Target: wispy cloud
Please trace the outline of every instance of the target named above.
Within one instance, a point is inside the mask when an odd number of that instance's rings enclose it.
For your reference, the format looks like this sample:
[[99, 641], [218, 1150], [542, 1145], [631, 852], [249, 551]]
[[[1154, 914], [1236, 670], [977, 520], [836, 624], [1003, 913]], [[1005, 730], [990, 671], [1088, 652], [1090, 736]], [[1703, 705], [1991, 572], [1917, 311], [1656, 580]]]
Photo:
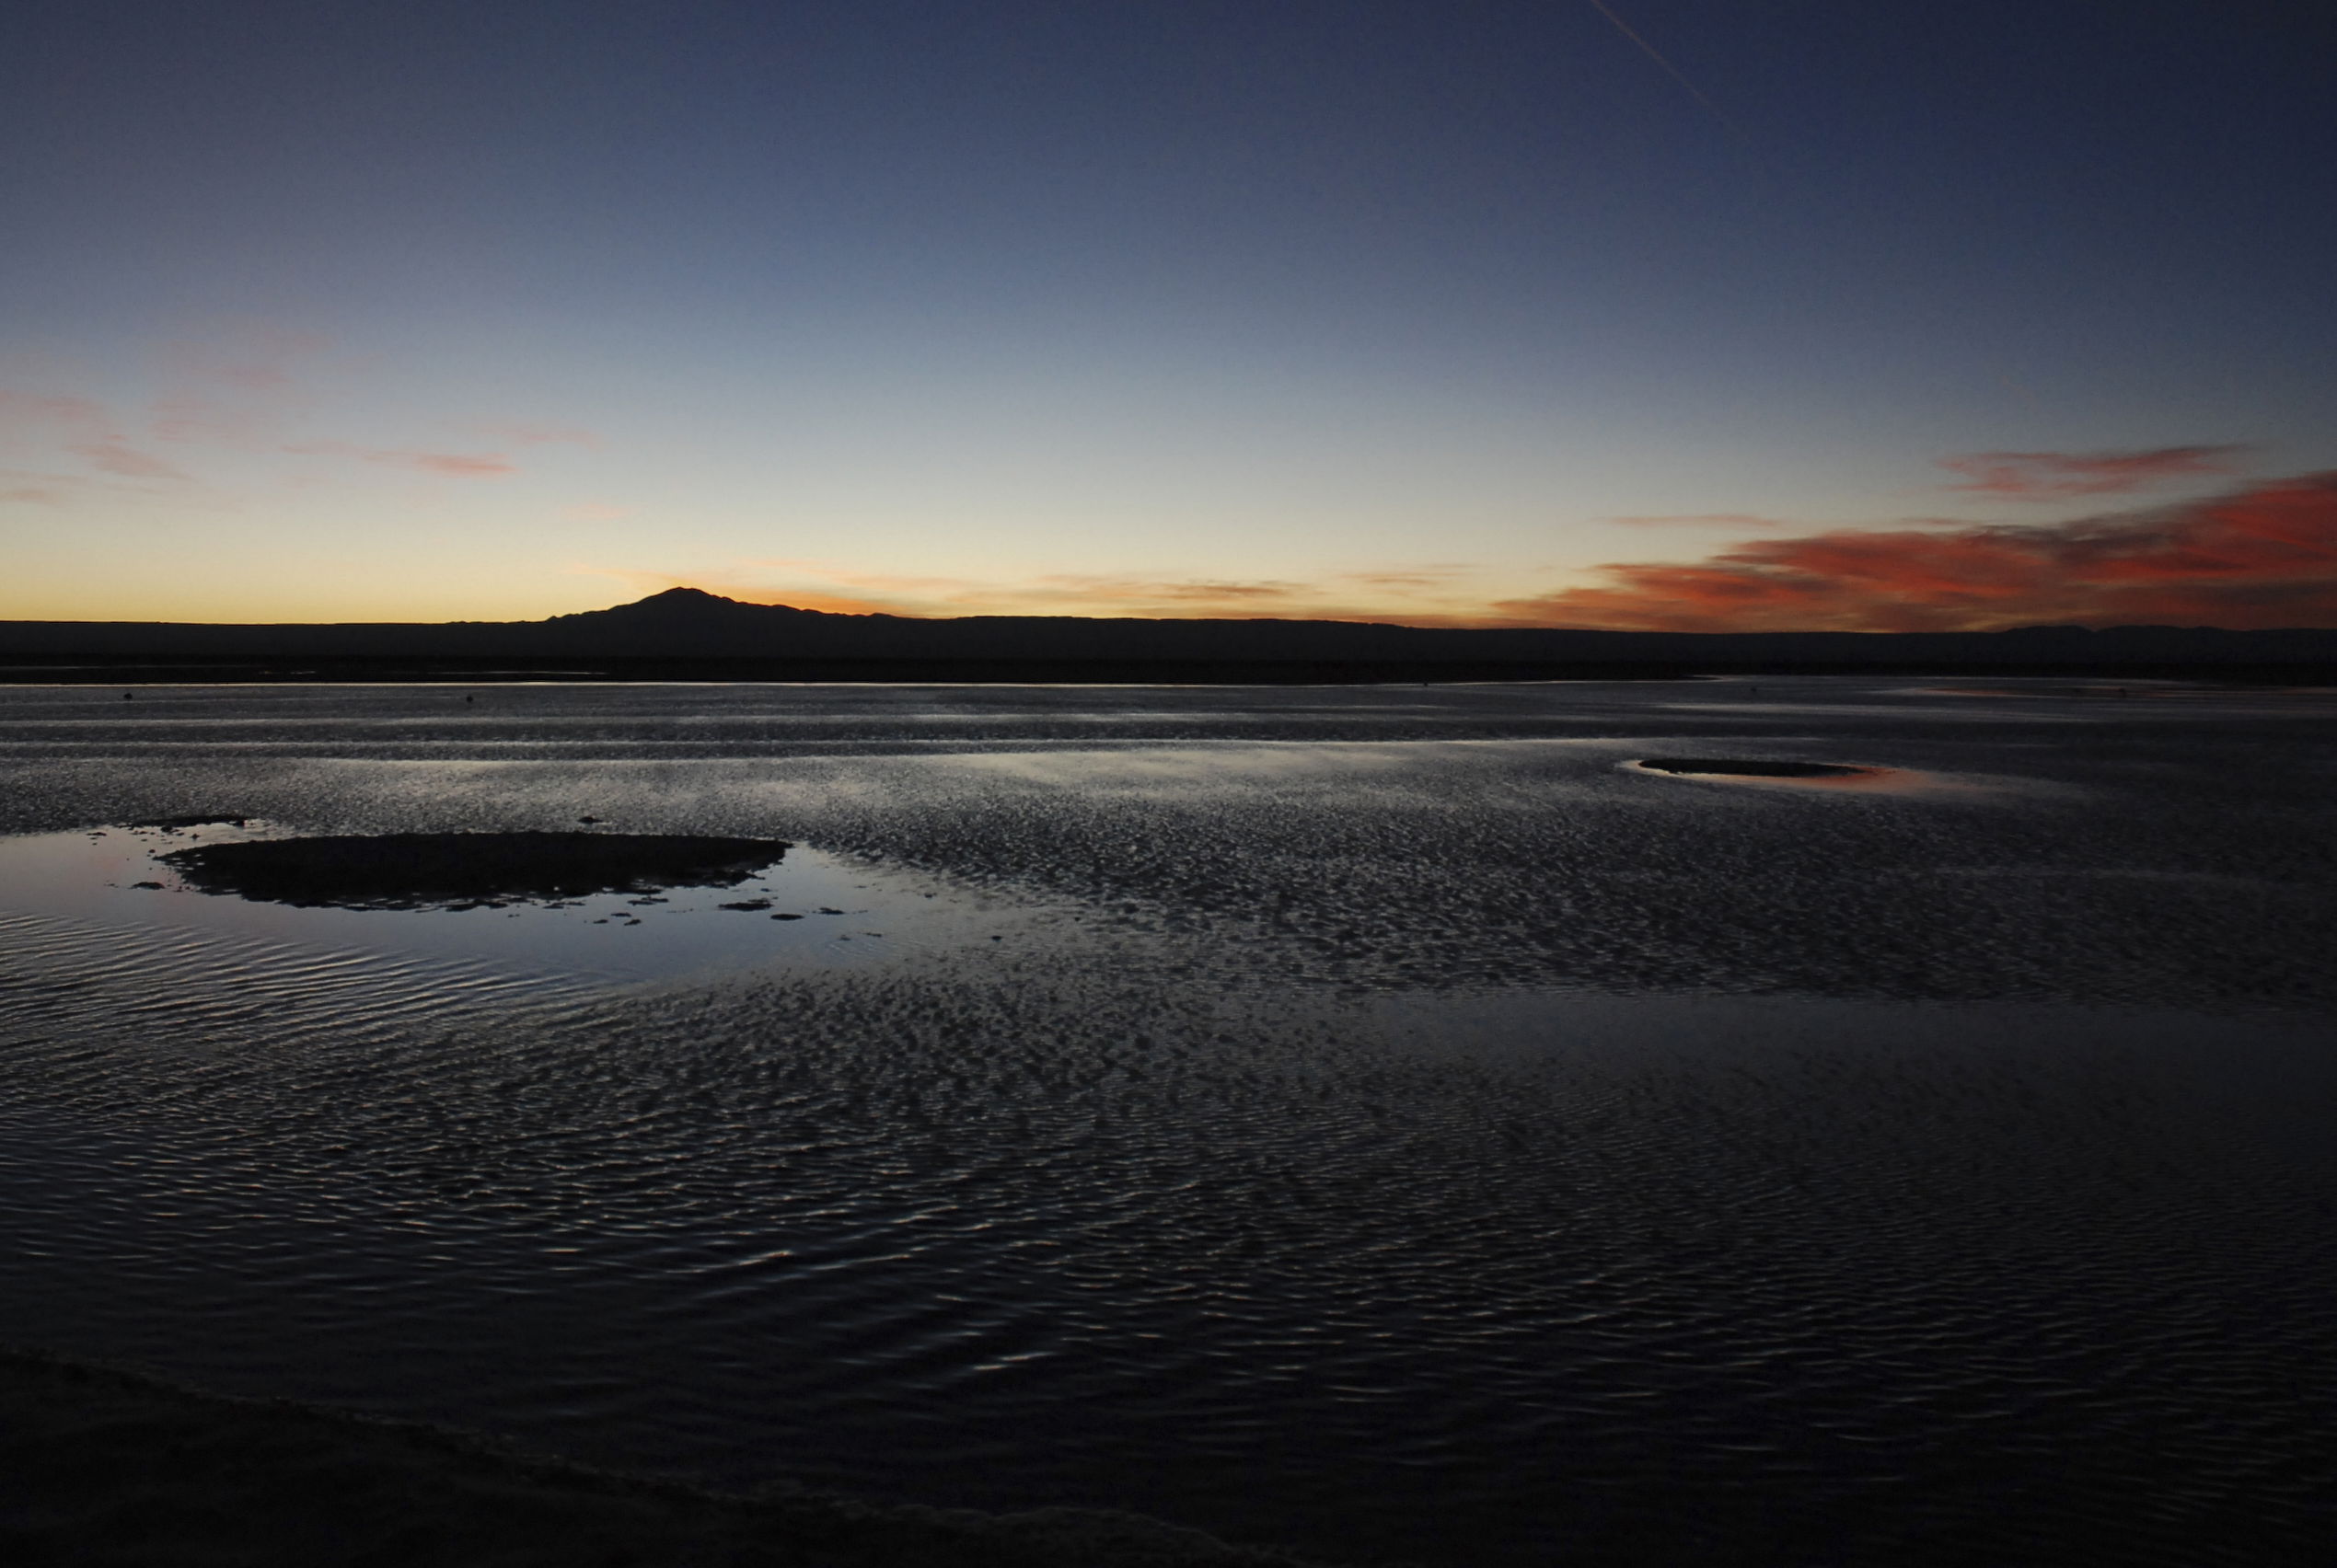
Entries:
[[1938, 465], [1965, 477], [1950, 490], [2016, 500], [2059, 500], [2092, 495], [2129, 493], [2167, 480], [2229, 473], [2249, 447], [2234, 444], [2173, 446], [2142, 450], [2088, 453], [2029, 452], [1982, 452], [1941, 458]]
[[133, 444], [106, 406], [87, 398], [0, 390], [0, 439], [12, 445], [43, 449], [58, 456], [76, 459], [103, 474], [121, 478], [147, 481], [179, 481], [189, 478], [176, 467]]
[[410, 446], [357, 446], [354, 442], [289, 442], [279, 449], [307, 458], [356, 458], [362, 463], [380, 463], [385, 467], [410, 467], [426, 475], [445, 475], [450, 479], [503, 479], [503, 475], [516, 475], [520, 468], [496, 451], [417, 451]]
[[0, 467], [0, 502], [64, 507], [91, 496], [123, 489], [109, 478], [86, 475], [68, 474], [14, 467]]
[[100, 471], [128, 479], [182, 480], [190, 477], [177, 467], [129, 444], [116, 436], [68, 443], [65, 449], [80, 456]]
[[1926, 528], [1838, 530], [1741, 544], [1693, 563], [1621, 563], [1599, 569], [1603, 584], [1499, 602], [1493, 609], [1508, 624], [1675, 630], [1984, 630], [2037, 622], [2215, 624], [2237, 628], [2337, 624], [2337, 471], [2264, 483], [2200, 502], [2153, 511], [2031, 525], [1949, 525]]
[[1399, 569], [1350, 571], [1337, 574], [1337, 581], [1377, 589], [1385, 589], [1406, 594], [1449, 595], [1454, 583], [1470, 576], [1477, 569], [1457, 564], [1431, 564]]
[[280, 450], [293, 455], [346, 456], [371, 463], [457, 478], [499, 478], [517, 471], [515, 463], [500, 454], [438, 453], [407, 448], [374, 448], [336, 440], [285, 444]]
[[452, 454], [406, 450], [381, 450], [361, 453], [364, 460], [453, 477], [469, 478], [492, 478], [517, 472], [515, 463], [496, 454]]
[[[447, 478], [492, 480], [520, 471], [513, 452], [558, 444], [598, 448], [596, 432], [571, 425], [512, 419], [447, 420], [439, 428], [470, 437], [448, 447], [433, 441], [367, 442], [316, 432], [320, 398], [353, 369], [325, 358], [329, 344], [314, 336], [255, 329], [226, 334], [217, 340], [168, 344], [156, 352], [151, 369], [161, 394], [129, 412], [81, 395], [0, 389], [0, 444], [40, 454], [56, 471], [34, 476], [35, 485], [52, 498], [69, 501], [75, 491], [64, 482], [80, 473], [147, 489], [212, 483], [221, 493], [250, 478], [255, 457], [330, 458]], [[330, 482], [330, 468], [305, 463], [292, 478], [297, 484]], [[237, 461], [224, 469], [218, 460], [230, 454]]]
[[1755, 514], [1737, 513], [1715, 513], [1689, 514], [1632, 514], [1609, 516], [1602, 521], [1639, 527], [1700, 527], [1773, 529], [1791, 527], [1791, 523]]
[[0, 390], [0, 432], [15, 435], [43, 430], [91, 431], [110, 429], [111, 420], [103, 405], [80, 397]]
[[1108, 605], [1155, 607], [1286, 605], [1320, 593], [1320, 586], [1290, 581], [1250, 581], [1213, 579], [1152, 579], [1135, 577], [1047, 574], [1020, 585], [1015, 595], [1026, 604], [1053, 604], [1068, 605]]

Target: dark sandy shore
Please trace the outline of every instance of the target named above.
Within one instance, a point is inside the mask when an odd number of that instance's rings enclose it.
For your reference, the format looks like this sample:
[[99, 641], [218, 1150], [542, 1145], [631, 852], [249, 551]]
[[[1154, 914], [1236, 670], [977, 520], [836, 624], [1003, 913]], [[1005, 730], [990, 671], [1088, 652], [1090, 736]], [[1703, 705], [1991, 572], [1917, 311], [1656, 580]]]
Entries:
[[472, 1435], [300, 1406], [203, 1394], [136, 1374], [22, 1351], [0, 1351], [0, 1560], [27, 1568], [52, 1563], [128, 1568], [215, 1564], [247, 1568], [425, 1564], [453, 1568], [641, 1564], [782, 1568], [1303, 1568], [1300, 1558], [1239, 1548], [1139, 1516], [1062, 1508], [1001, 1516], [909, 1506], [880, 1506], [776, 1488], [741, 1497], [518, 1453]]

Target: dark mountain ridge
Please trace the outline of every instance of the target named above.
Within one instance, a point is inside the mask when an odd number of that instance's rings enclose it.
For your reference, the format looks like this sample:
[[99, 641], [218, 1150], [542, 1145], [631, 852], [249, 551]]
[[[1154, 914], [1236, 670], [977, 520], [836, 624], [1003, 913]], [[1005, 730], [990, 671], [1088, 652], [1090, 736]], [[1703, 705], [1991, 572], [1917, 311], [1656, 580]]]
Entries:
[[24, 664], [310, 661], [465, 664], [479, 661], [713, 664], [783, 678], [1521, 678], [1567, 672], [1657, 674], [1732, 670], [2215, 671], [2273, 678], [2319, 678], [2337, 670], [2337, 628], [2253, 630], [2167, 627], [2038, 627], [1995, 632], [1834, 632], [1689, 633], [1550, 628], [1427, 628], [1369, 622], [978, 616], [942, 619], [844, 614], [742, 603], [691, 588], [677, 588], [609, 608], [520, 622], [261, 624], [62, 621], [0, 622], [0, 663]]

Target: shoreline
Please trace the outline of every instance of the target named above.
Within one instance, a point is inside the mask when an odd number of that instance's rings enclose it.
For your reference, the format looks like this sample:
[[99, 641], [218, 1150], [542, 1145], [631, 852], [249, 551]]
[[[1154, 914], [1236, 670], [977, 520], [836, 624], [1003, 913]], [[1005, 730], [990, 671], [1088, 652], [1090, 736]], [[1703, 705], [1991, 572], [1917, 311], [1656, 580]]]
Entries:
[[2318, 656], [2212, 659], [2075, 652], [2057, 657], [2021, 656], [2017, 649], [1994, 658], [1930, 654], [1852, 658], [1718, 651], [1593, 657], [1267, 658], [1229, 657], [884, 657], [574, 654], [565, 656], [226, 652], [218, 654], [52, 654], [0, 648], [0, 685], [75, 686], [428, 685], [481, 687], [525, 684], [1337, 686], [1551, 684], [1689, 684], [1765, 678], [1845, 677], [1966, 681], [2039, 680], [2192, 684], [2216, 689], [2337, 686], [2337, 660]]

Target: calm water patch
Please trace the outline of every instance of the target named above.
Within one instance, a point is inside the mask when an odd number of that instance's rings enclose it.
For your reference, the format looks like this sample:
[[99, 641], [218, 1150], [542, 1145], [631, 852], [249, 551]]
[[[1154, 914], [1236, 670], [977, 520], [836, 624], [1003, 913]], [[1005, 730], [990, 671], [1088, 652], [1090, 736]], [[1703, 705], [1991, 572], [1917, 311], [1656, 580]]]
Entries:
[[695, 885], [648, 875], [627, 888], [535, 896], [513, 893], [411, 908], [295, 904], [206, 889], [175, 856], [203, 847], [295, 841], [296, 836], [264, 819], [235, 819], [168, 825], [126, 825], [0, 839], [0, 911], [378, 952], [457, 958], [536, 973], [599, 977], [618, 983], [767, 963], [860, 964], [925, 947], [985, 940], [1002, 917], [940, 901], [933, 885], [799, 845], [774, 847], [770, 862], [746, 874]]

